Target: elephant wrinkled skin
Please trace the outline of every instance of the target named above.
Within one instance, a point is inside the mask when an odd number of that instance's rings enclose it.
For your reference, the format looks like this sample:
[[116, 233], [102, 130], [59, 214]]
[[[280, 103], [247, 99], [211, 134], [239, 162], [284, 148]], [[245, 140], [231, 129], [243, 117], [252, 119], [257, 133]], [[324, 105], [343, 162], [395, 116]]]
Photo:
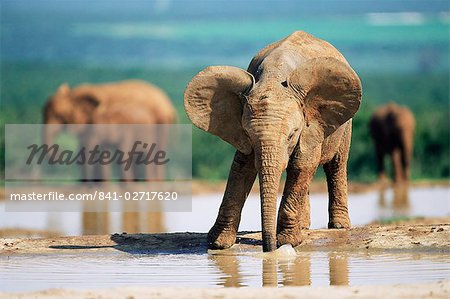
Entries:
[[369, 124], [370, 131], [374, 142], [377, 161], [377, 167], [379, 179], [383, 181], [385, 177], [384, 159], [386, 155], [391, 157], [394, 173], [394, 183], [399, 184], [407, 182], [410, 175], [410, 168], [413, 151], [413, 143], [415, 127], [415, 121], [414, 116], [408, 108], [391, 103], [377, 109], [374, 113]]
[[[310, 218], [308, 188], [318, 165], [323, 164], [327, 177], [329, 193], [329, 228], [348, 228], [350, 224], [347, 205], [347, 162], [351, 136], [351, 119], [359, 107], [362, 93], [360, 80], [343, 56], [330, 44], [302, 31], [298, 31], [260, 51], [252, 60], [247, 71], [232, 66], [210, 66], [195, 76], [188, 85], [185, 92], [185, 109], [194, 125], [232, 144], [237, 150], [231, 168], [223, 200], [215, 223], [207, 236], [211, 248], [226, 248], [234, 245], [244, 202], [258, 174], [260, 187], [263, 245], [263, 251], [271, 251], [284, 244], [298, 245], [301, 241], [300, 230], [309, 228]], [[287, 168], [287, 178], [277, 220], [276, 206], [277, 192], [282, 172]]]

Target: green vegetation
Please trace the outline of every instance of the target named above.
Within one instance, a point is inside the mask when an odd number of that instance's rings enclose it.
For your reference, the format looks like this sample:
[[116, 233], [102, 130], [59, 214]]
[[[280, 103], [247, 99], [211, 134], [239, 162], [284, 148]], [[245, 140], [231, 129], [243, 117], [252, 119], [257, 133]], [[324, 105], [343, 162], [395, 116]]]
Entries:
[[[449, 85], [449, 73], [418, 74], [414, 73], [384, 73], [382, 74], [361, 74], [363, 85], [363, 103], [353, 123], [353, 135], [349, 166], [349, 179], [357, 181], [371, 181], [375, 179], [374, 155], [372, 143], [368, 129], [368, 122], [372, 113], [377, 106], [390, 101], [409, 106], [415, 114], [417, 124], [414, 161], [412, 173], [413, 178], [448, 178], [450, 174]], [[179, 112], [179, 122], [189, 123], [183, 109], [182, 101], [185, 85], [200, 69], [176, 70], [154, 70], [138, 68], [122, 69], [88, 68], [72, 65], [18, 64], [6, 63], [2, 65], [0, 97], [1, 101], [0, 123], [2, 127], [2, 133], [0, 141], [0, 159], [4, 160], [4, 123], [42, 123], [42, 108], [49, 95], [64, 81], [73, 86], [85, 82], [101, 82], [114, 81], [132, 78], [139, 78], [152, 82], [166, 91], [173, 100]], [[193, 177], [212, 180], [219, 179], [226, 179], [233, 155], [234, 149], [220, 139], [193, 128]], [[324, 176], [321, 171], [318, 176]]]
[[415, 220], [416, 219], [423, 219], [423, 217], [417, 217], [399, 216], [391, 216], [393, 217], [381, 218], [378, 222], [382, 225], [389, 225], [398, 223], [398, 222]]

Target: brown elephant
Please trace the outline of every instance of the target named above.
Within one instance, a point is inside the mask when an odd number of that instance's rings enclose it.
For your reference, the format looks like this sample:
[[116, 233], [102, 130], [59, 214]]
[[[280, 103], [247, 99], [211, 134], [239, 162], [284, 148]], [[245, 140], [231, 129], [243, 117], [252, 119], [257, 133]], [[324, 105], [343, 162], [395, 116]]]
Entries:
[[129, 80], [120, 82], [101, 84], [84, 84], [74, 88], [70, 88], [67, 84], [62, 84], [53, 96], [51, 96], [44, 109], [44, 120], [46, 124], [170, 124], [176, 122], [176, 111], [167, 95], [159, 88], [143, 81], [135, 80]]
[[[247, 71], [232, 66], [214, 66], [206, 68], [194, 77], [186, 88], [184, 99], [186, 113], [196, 126], [227, 141], [237, 149], [231, 168], [223, 200], [215, 223], [208, 235], [208, 244], [214, 248], [227, 248], [234, 244], [244, 203], [257, 175], [259, 176], [262, 224], [263, 251], [271, 251], [284, 244], [298, 245], [301, 241], [301, 228], [309, 228], [310, 218], [308, 191], [310, 182], [318, 166], [323, 163], [327, 177], [329, 193], [329, 228], [346, 228], [350, 226], [347, 204], [347, 162], [351, 136], [351, 119], [359, 108], [362, 94], [360, 80], [343, 56], [330, 44], [307, 33], [298, 31], [260, 51], [252, 60]], [[276, 202], [281, 173], [287, 168], [287, 178], [277, 220]]]
[[410, 169], [413, 151], [413, 142], [415, 127], [415, 120], [413, 114], [408, 108], [391, 103], [377, 109], [374, 113], [369, 124], [370, 132], [374, 142], [376, 154], [378, 175], [380, 180], [384, 180], [386, 176], [385, 174], [384, 159], [386, 155], [390, 156], [392, 161], [394, 173], [394, 183], [400, 183], [405, 182], [409, 179], [410, 173]]
[[[167, 95], [159, 88], [143, 81], [135, 80], [129, 80], [120, 82], [101, 84], [85, 84], [72, 88], [66, 84], [62, 84], [46, 104], [44, 110], [44, 124], [58, 124], [62, 126], [46, 126], [44, 132], [44, 143], [51, 144], [56, 136], [62, 129], [64, 124], [170, 124], [176, 122], [176, 111]], [[71, 132], [76, 134], [87, 143], [88, 148], [92, 148], [92, 144], [108, 143], [120, 147], [129, 148], [129, 143], [135, 141], [137, 136], [125, 136], [114, 130], [95, 134], [82, 126], [79, 132]], [[87, 165], [83, 170], [83, 179], [111, 176], [111, 173], [98, 174], [99, 170], [94, 168], [95, 175], [91, 170], [86, 170]], [[124, 171], [123, 178], [128, 180], [133, 178], [133, 174]], [[148, 131], [141, 134], [149, 134]]]

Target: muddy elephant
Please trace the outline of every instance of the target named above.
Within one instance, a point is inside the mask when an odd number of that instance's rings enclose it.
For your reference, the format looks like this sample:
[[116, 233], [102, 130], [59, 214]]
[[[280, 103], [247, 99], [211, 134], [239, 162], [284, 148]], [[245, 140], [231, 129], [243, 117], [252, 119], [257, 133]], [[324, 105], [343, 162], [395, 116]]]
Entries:
[[[350, 226], [347, 204], [347, 162], [351, 136], [351, 119], [360, 106], [362, 93], [360, 80], [343, 56], [329, 43], [302, 31], [298, 31], [260, 51], [252, 60], [247, 70], [229, 66], [211, 66], [198, 73], [187, 86], [184, 97], [185, 109], [193, 124], [233, 145], [237, 150], [231, 167], [226, 188], [216, 222], [207, 235], [209, 246], [213, 248], [227, 248], [234, 244], [244, 203], [257, 175], [259, 176], [261, 207], [263, 251], [271, 251], [284, 244], [298, 245], [301, 241], [301, 228], [309, 228], [310, 218], [308, 188], [317, 167], [322, 163], [326, 172], [329, 192], [329, 228], [346, 228]], [[277, 193], [282, 172], [287, 169], [287, 178], [277, 219]]]
[[[51, 144], [64, 127], [63, 124], [170, 124], [176, 122], [176, 111], [167, 95], [159, 88], [143, 81], [135, 80], [129, 80], [120, 82], [101, 84], [85, 84], [72, 88], [63, 83], [49, 99], [44, 108], [44, 124], [56, 124], [60, 126], [46, 126], [43, 133], [44, 137], [44, 143]], [[88, 148], [93, 148], [93, 144], [106, 144], [118, 147], [129, 148], [133, 140], [138, 140], [136, 136], [125, 136], [116, 130], [106, 132], [101, 130], [95, 133], [85, 125], [72, 130], [81, 130], [73, 133], [80, 137]], [[82, 170], [82, 177], [87, 180], [108, 177], [112, 173], [99, 173], [108, 168], [102, 167], [102, 171], [95, 169], [88, 170], [86, 165]], [[128, 180], [132, 179], [135, 174], [128, 172], [123, 172], [123, 179]], [[158, 136], [158, 140], [164, 140], [164, 136]], [[148, 131], [141, 134], [149, 134]]]
[[413, 151], [413, 142], [415, 127], [415, 120], [413, 114], [408, 108], [392, 103], [390, 103], [377, 109], [374, 113], [369, 124], [370, 132], [374, 142], [377, 162], [377, 168], [379, 179], [384, 180], [386, 176], [385, 173], [384, 159], [386, 155], [391, 157], [394, 173], [394, 182], [397, 183], [407, 182], [410, 175], [410, 169]]

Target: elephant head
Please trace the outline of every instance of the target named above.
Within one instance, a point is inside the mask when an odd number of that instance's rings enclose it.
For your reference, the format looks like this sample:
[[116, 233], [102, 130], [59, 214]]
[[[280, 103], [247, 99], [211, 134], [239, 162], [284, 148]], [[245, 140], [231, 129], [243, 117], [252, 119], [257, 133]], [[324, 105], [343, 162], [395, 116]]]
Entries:
[[71, 89], [68, 84], [64, 83], [57, 90], [49, 99], [44, 108], [44, 123], [54, 126], [46, 126], [44, 133], [44, 143], [48, 144], [52, 143], [57, 134], [59, 134], [64, 127], [65, 124], [89, 124], [94, 122], [95, 113], [100, 104], [100, 99], [97, 94], [87, 87], [83, 89]]
[[351, 118], [359, 108], [361, 97], [361, 84], [358, 77], [348, 64], [333, 58], [315, 58], [306, 61], [282, 76], [269, 71], [259, 76], [257, 82], [252, 74], [236, 67], [224, 66], [214, 66], [206, 68], [194, 77], [187, 87], [184, 97], [185, 108], [188, 116], [197, 127], [221, 138], [229, 143], [242, 153], [249, 154], [253, 151], [255, 155], [255, 166], [258, 172], [260, 187], [262, 222], [263, 251], [272, 251], [276, 249], [276, 200], [281, 174], [287, 167], [289, 159], [295, 148], [297, 153], [310, 151], [321, 144], [323, 140]]

